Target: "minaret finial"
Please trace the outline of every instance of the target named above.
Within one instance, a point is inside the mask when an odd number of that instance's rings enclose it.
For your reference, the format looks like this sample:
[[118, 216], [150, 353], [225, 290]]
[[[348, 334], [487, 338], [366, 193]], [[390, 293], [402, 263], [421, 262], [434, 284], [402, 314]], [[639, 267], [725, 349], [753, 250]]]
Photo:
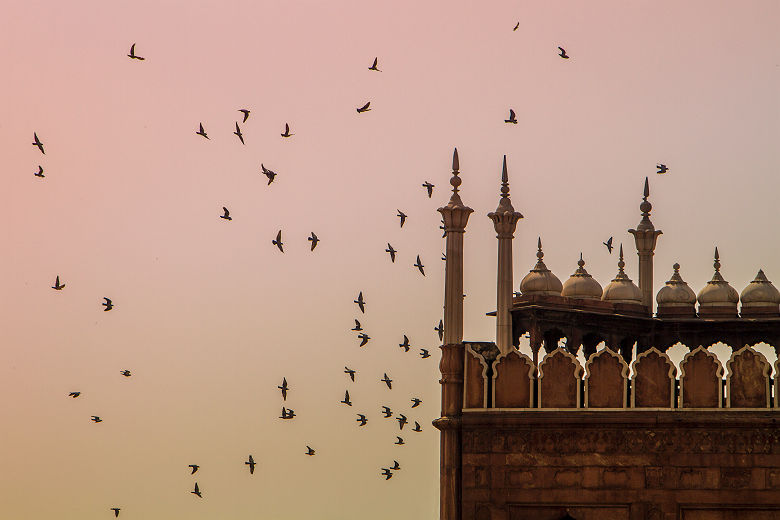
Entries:
[[584, 260], [583, 259], [583, 255], [581, 251], [580, 256], [578, 263], [579, 268], [583, 268], [585, 264]]
[[644, 191], [643, 193], [645, 201], [649, 195], [649, 182], [648, 177], [646, 177], [644, 187]]
[[714, 265], [713, 263], [716, 272], [719, 272], [721, 265], [719, 258], [719, 254], [717, 246], [715, 247], [714, 260]]
[[620, 246], [619, 255], [619, 260], [618, 264], [619, 270], [619, 274], [624, 274], [624, 270], [625, 264], [624, 260], [623, 247], [621, 242]]
[[541, 261], [544, 255], [542, 248], [541, 238], [539, 236], [538, 239], [538, 250], [536, 255], [539, 261]]
[[[511, 199], [509, 197], [509, 188], [507, 168], [506, 155], [503, 156], [502, 173], [502, 183], [500, 189], [501, 193], [498, 207], [496, 212], [509, 213], [516, 213], [511, 203]], [[523, 218], [518, 212], [519, 218]]]

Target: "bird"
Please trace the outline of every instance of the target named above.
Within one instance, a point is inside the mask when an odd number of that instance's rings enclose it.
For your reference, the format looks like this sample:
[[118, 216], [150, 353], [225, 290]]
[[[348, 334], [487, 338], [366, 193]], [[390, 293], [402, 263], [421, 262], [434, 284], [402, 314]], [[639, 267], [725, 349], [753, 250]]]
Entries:
[[420, 356], [424, 359], [430, 357], [430, 355], [429, 351], [423, 348], [421, 348]]
[[396, 418], [398, 420], [399, 424], [399, 430], [403, 430], [404, 425], [408, 423], [408, 421], [405, 415], [401, 414]]
[[424, 277], [425, 275], [424, 270], [424, 266], [421, 262], [420, 257], [421, 256], [417, 255], [416, 262], [413, 266], [418, 268], [418, 269]]
[[515, 113], [513, 109], [510, 109], [510, 114], [509, 119], [508, 119], [503, 122], [513, 124], [517, 124], [516, 114]]
[[372, 110], [369, 108], [370, 104], [370, 101], [361, 107], [356, 109], [358, 113], [361, 113]]
[[389, 480], [393, 475], [389, 468], [380, 468], [382, 469], [382, 473], [381, 473], [385, 478], [385, 480]]
[[358, 418], [358, 419], [355, 420], [360, 423], [359, 426], [365, 426], [367, 422], [367, 419], [365, 415], [363, 414], [357, 414]]
[[386, 406], [382, 406], [382, 413], [383, 413], [385, 418], [388, 418], [392, 416], [393, 414], [390, 408]]
[[245, 123], [247, 120], [249, 116], [250, 112], [250, 110], [246, 109], [239, 109], [238, 111], [242, 113], [243, 113], [243, 119], [242, 123]]
[[604, 244], [607, 248], [609, 253], [611, 254], [613, 247], [612, 243], [613, 241], [613, 237], [611, 237], [605, 242], [603, 242], [603, 246]]
[[430, 183], [431, 182], [426, 181], [426, 182], [421, 185], [427, 189], [428, 197], [431, 198], [432, 196], [433, 188], [436, 186]]
[[60, 284], [59, 276], [58, 275], [56, 276], [55, 285], [51, 287], [56, 290], [62, 290], [65, 286], [65, 284]]
[[238, 122], [236, 122], [235, 125], [236, 129], [233, 133], [239, 138], [242, 144], [246, 144], [244, 142], [243, 135], [241, 132]]
[[251, 454], [250, 454], [247, 461], [243, 463], [246, 463], [244, 464], [249, 466], [250, 474], [253, 474], [254, 470], [256, 464]]
[[375, 57], [375, 58], [371, 67], [368, 68], [368, 70], [378, 71], [381, 72], [381, 70], [377, 68], [378, 57]]
[[194, 490], [190, 492], [200, 498], [202, 498], [202, 495], [199, 489], [198, 483], [196, 481], [194, 488]]
[[44, 148], [37, 135], [38, 134], [34, 132], [34, 140], [32, 144], [33, 145], [38, 147], [42, 154], [45, 154]]
[[110, 508], [110, 510], [114, 511], [115, 517], [118, 517], [119, 515], [119, 511], [122, 509], [120, 508]]
[[223, 215], [220, 216], [220, 218], [227, 220], [232, 220], [232, 218], [229, 211], [226, 207], [223, 207]]
[[264, 166], [261, 162], [262, 173], [268, 177], [268, 186], [272, 183], [274, 179], [277, 174], [273, 171], [264, 167]]
[[279, 250], [283, 253], [283, 244], [281, 235], [282, 231], [280, 230], [279, 230], [275, 239], [272, 240], [272, 244], [277, 246]]
[[91, 416], [91, 420], [96, 423], [102, 422], [102, 419], [98, 416]]
[[199, 123], [199, 130], [195, 133], [198, 135], [200, 135], [207, 139], [210, 139], [204, 129], [202, 123]]
[[398, 462], [394, 460], [394, 465], [389, 469], [397, 471], [401, 469], [401, 468]]
[[38, 168], [38, 172], [34, 173], [34, 176], [42, 178], [46, 177], [45, 176], [43, 173], [43, 168], [39, 164]]
[[75, 392], [71, 392], [67, 395], [70, 397], [75, 398], [79, 397], [79, 396], [81, 392], [79, 391], [73, 391]]
[[355, 380], [355, 377], [356, 371], [345, 366], [344, 369], [345, 367], [344, 373], [348, 374], [352, 382], [356, 381]]
[[518, 21], [516, 25], [513, 29], [513, 31], [516, 31], [519, 27], [519, 23]]
[[315, 455], [315, 450], [308, 446], [308, 445], [306, 446], [307, 450], [307, 455], [311, 456]]
[[286, 401], [287, 393], [289, 389], [286, 379], [286, 377], [283, 377], [283, 384], [276, 387], [281, 390], [281, 394], [284, 400]]
[[415, 425], [412, 431], [417, 432], [421, 432], [422, 430], [420, 425], [416, 420], [414, 423]]
[[399, 347], [404, 349], [404, 352], [408, 352], [410, 348], [410, 344], [407, 335], [403, 335], [403, 341], [399, 346]]
[[318, 238], [314, 232], [311, 232], [311, 236], [306, 239], [310, 241], [311, 241], [311, 251], [313, 251], [317, 245], [320, 239], [318, 239]]
[[566, 53], [566, 52], [563, 48], [559, 46], [558, 48], [560, 51], [559, 56], [564, 59], [568, 59], [570, 58]]
[[187, 466], [190, 467], [192, 469], [191, 474], [191, 475], [195, 473], [199, 468], [199, 465], [195, 464], [191, 464]]
[[138, 56], [135, 53], [135, 44], [134, 42], [131, 46], [130, 50], [130, 54], [126, 55], [132, 59], [143, 60], [146, 58]]
[[363, 298], [362, 291], [360, 291], [357, 299], [352, 302], [358, 304], [359, 307], [362, 313], [365, 313], [365, 305], [366, 303]]
[[355, 319], [355, 327], [354, 327], [350, 330], [359, 332], [363, 330], [359, 320]]
[[443, 323], [441, 319], [437, 327], [434, 328], [434, 330], [438, 332], [439, 340], [440, 341], [444, 340], [443, 339]]
[[119, 372], [122, 373], [120, 374], [126, 377], [130, 377], [131, 376], [131, 372], [128, 370], [123, 370]]
[[445, 238], [447, 235], [446, 225], [442, 216], [441, 223], [443, 225], [439, 226], [439, 229], [443, 230], [443, 233], [442, 238]]
[[360, 342], [359, 346], [362, 347], [367, 344], [371, 337], [364, 333], [360, 333], [358, 336], [359, 339], [361, 339], [361, 344]]
[[400, 227], [402, 228], [406, 220], [407, 216], [407, 215], [400, 210], [397, 210], [397, 215], [400, 219]]
[[106, 297], [104, 297], [105, 302], [101, 304], [105, 307], [104, 311], [108, 311], [112, 310], [114, 305], [113, 304], [111, 299]]
[[348, 390], [346, 391], [345, 392], [345, 396], [343, 400], [339, 402], [343, 403], [341, 404], [345, 404], [348, 406], [352, 406], [352, 403], [349, 396]]
[[411, 400], [413, 404], [411, 407], [412, 408], [418, 407], [422, 402], [422, 400], [418, 398], [412, 398]]
[[390, 389], [392, 388], [391, 383], [392, 383], [392, 379], [390, 379], [386, 373], [384, 373], [384, 377], [381, 379], [380, 380], [381, 382], [385, 382], [388, 388]]
[[387, 245], [388, 246], [386, 250], [384, 250], [390, 254], [391, 261], [394, 263], [395, 259], [395, 256], [397, 252], [391, 245], [389, 242]]
[[289, 124], [286, 123], [285, 126], [285, 132], [281, 134], [281, 136], [286, 138], [296, 134], [291, 134], [289, 131]]
[[405, 444], [403, 438], [399, 436], [397, 436], [397, 440], [394, 444], [398, 445], [402, 445]]
[[446, 254], [444, 253], [442, 253], [441, 258], [442, 261], [446, 261], [447, 257], [446, 259]]
[[286, 409], [285, 407], [282, 407], [282, 415], [278, 418], [285, 419], [291, 419], [296, 416], [295, 415], [294, 410], [290, 409]]
[[658, 168], [657, 174], [662, 174], [666, 173], [669, 170], [668, 167], [664, 164], [661, 163], [656, 165], [656, 168]]

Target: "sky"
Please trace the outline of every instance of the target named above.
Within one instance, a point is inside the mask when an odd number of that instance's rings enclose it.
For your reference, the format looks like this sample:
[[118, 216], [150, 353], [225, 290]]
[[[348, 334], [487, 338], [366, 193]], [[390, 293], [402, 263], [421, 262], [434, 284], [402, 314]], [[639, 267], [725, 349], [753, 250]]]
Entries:
[[[547, 266], [565, 281], [582, 252], [589, 272], [604, 286], [617, 274], [617, 259], [601, 243], [611, 236], [627, 250], [627, 274], [637, 282], [637, 261], [628, 229], [637, 226], [644, 178], [649, 176], [653, 222], [662, 232], [655, 255], [655, 291], [671, 276], [673, 262], [696, 293], [711, 279], [714, 246], [719, 247], [723, 276], [740, 292], [762, 267], [772, 281], [780, 281], [780, 242], [776, 235], [780, 161], [780, 4], [774, 1], [719, 2], [315, 1], [167, 1], [101, 2], [9, 1], [0, 20], [0, 67], [2, 78], [0, 215], [3, 231], [0, 366], [0, 464], [0, 503], [8, 519], [102, 519], [122, 507], [120, 519], [219, 518], [424, 519], [438, 512], [438, 433], [430, 424], [439, 414], [439, 342], [434, 327], [442, 316], [444, 251], [436, 208], [447, 204], [452, 148], [459, 148], [463, 202], [474, 209], [465, 234], [465, 340], [493, 341], [495, 297], [496, 238], [487, 214], [497, 206], [502, 156], [506, 153], [513, 205], [523, 214], [514, 239], [514, 288], [534, 263], [537, 237], [542, 236]], [[418, 434], [379, 414], [384, 404], [422, 425]], [[351, 329], [357, 317], [372, 339], [361, 349]], [[232, 133], [242, 107], [252, 111], [242, 129], [245, 146]], [[379, 473], [395, 460], [403, 467], [387, 482]], [[295, 409], [295, 420], [278, 420], [282, 405]], [[291, 389], [285, 403], [276, 387], [285, 377]], [[361, 290], [367, 303], [365, 315], [352, 303]], [[45, 156], [31, 145], [34, 131], [45, 145]], [[279, 173], [269, 186], [260, 163]], [[253, 476], [243, 463], [251, 453], [258, 465]], [[407, 354], [397, 346], [405, 333], [413, 346]], [[281, 228], [284, 254], [270, 243]], [[384, 250], [389, 242], [399, 253], [394, 264]], [[322, 240], [313, 252], [307, 238], [312, 231]], [[354, 384], [343, 372], [345, 365], [358, 370]], [[355, 414], [366, 413], [369, 424], [358, 428]], [[402, 229], [395, 214], [399, 208], [409, 216]], [[113, 299], [114, 310], [103, 312], [103, 296]], [[717, 352], [724, 364], [731, 349], [722, 345]], [[127, 58], [132, 43], [144, 61]], [[669, 166], [668, 174], [655, 175], [657, 162]], [[519, 124], [504, 124], [511, 107]], [[353, 407], [338, 403], [349, 389]], [[426, 276], [412, 266], [419, 253]], [[420, 184], [435, 183], [432, 199]], [[195, 134], [202, 122], [210, 140]], [[67, 287], [51, 290], [57, 275]], [[295, 136], [280, 137], [286, 122]], [[234, 220], [219, 219], [225, 205]], [[197, 481], [203, 498], [189, 494]], [[380, 72], [367, 70], [376, 56]], [[387, 372], [392, 390], [379, 380]], [[370, 112], [355, 111], [370, 100]], [[399, 432], [407, 444], [393, 445]], [[424, 402], [411, 410], [413, 396]]]

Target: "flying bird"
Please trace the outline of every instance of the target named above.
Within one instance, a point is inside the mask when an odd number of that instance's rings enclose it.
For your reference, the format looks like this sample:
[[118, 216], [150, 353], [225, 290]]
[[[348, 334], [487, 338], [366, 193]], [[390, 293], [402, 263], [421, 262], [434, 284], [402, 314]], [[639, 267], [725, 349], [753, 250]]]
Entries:
[[345, 396], [343, 400], [339, 402], [341, 403], [351, 407], [352, 405], [352, 403], [349, 396], [348, 390], [346, 391], [345, 392]]
[[227, 220], [232, 220], [232, 218], [229, 211], [226, 207], [223, 207], [223, 215], [220, 216], [220, 218]]
[[39, 164], [38, 168], [38, 172], [34, 173], [34, 176], [42, 178], [46, 177], [45, 176], [43, 173], [43, 168]]
[[398, 420], [399, 424], [399, 430], [403, 430], [404, 425], [408, 423], [408, 421], [405, 415], [401, 414], [396, 418]]
[[432, 196], [433, 188], [436, 186], [430, 183], [431, 182], [426, 181], [426, 182], [421, 185], [427, 189], [428, 197], [431, 198]]
[[358, 304], [359, 307], [362, 313], [365, 313], [365, 305], [366, 303], [363, 298], [362, 291], [360, 291], [357, 299], [352, 302]]
[[439, 226], [439, 230], [440, 229], [443, 231], [442, 238], [444, 238], [447, 236], [447, 232], [445, 223], [443, 218], [442, 216], [441, 223], [443, 225]]
[[416, 420], [414, 423], [415, 425], [412, 431], [417, 432], [421, 432], [422, 430], [420, 425]]
[[126, 55], [132, 59], [143, 60], [146, 58], [138, 56], [135, 53], [135, 44], [134, 42], [131, 46], [130, 50], [130, 54]]
[[256, 464], [251, 454], [250, 454], [247, 461], [243, 463], [246, 463], [244, 464], [249, 466], [250, 474], [253, 474], [254, 470]]
[[437, 327], [434, 328], [434, 330], [438, 332], [439, 340], [440, 341], [444, 340], [443, 339], [443, 322], [441, 319]]
[[414, 408], [419, 406], [422, 402], [422, 400], [418, 398], [412, 398], [411, 400], [413, 404], [412, 404], [411, 408]]
[[194, 490], [190, 492], [200, 498], [202, 498], [202, 495], [199, 489], [198, 484], [196, 481], [194, 488]]
[[62, 290], [65, 286], [65, 284], [60, 284], [59, 276], [58, 275], [56, 276], [55, 285], [51, 287], [56, 290]]
[[111, 299], [106, 297], [104, 297], [105, 302], [101, 304], [106, 307], [105, 308], [103, 312], [112, 310], [114, 305], [113, 304]]
[[344, 369], [345, 367], [344, 373], [348, 374], [352, 382], [356, 381], [355, 380], [355, 377], [356, 371], [345, 366]]
[[284, 400], [286, 401], [287, 393], [289, 389], [286, 379], [284, 376], [282, 385], [277, 386], [277, 388], [281, 390], [281, 394]]
[[311, 236], [306, 239], [310, 241], [311, 241], [311, 251], [313, 251], [317, 245], [320, 239], [318, 239], [318, 238], [314, 232], [311, 232]]
[[447, 257], [446, 259], [446, 254], [444, 253], [442, 253], [441, 258], [442, 261], [446, 261]]
[[192, 469], [191, 474], [191, 475], [195, 473], [199, 468], [199, 465], [195, 464], [191, 464], [187, 466], [190, 467]]
[[402, 212], [401, 210], [397, 210], [397, 215], [400, 219], [400, 227], [402, 228], [406, 220], [407, 216], [407, 215]]
[[391, 244], [388, 243], [387, 246], [388, 246], [386, 250], [385, 251], [389, 253], [391, 258], [391, 260], [394, 264], [395, 258], [395, 256], [397, 252], [391, 245]]
[[285, 126], [285, 132], [281, 134], [281, 136], [286, 138], [296, 134], [291, 134], [289, 131], [289, 124], [286, 123]]
[[91, 420], [96, 423], [102, 422], [102, 419], [98, 416], [91, 416]]
[[207, 139], [210, 139], [204, 129], [202, 123], [199, 123], [199, 130], [195, 133], [198, 135], [200, 135]]
[[243, 135], [241, 132], [238, 122], [236, 122], [235, 125], [236, 129], [233, 133], [239, 138], [242, 144], [246, 144], [244, 142]]
[[279, 230], [275, 239], [272, 240], [272, 244], [277, 246], [279, 250], [283, 253], [283, 244], [281, 235], [282, 231], [280, 230]]
[[246, 109], [239, 109], [238, 111], [242, 113], [243, 113], [243, 119], [242, 123], [245, 123], [247, 120], [249, 116], [250, 112], [250, 110]]
[[613, 237], [611, 237], [605, 242], [603, 242], [603, 246], [604, 244], [607, 248], [609, 253], [611, 254], [613, 247], [612, 243], [613, 241]]
[[421, 256], [417, 255], [416, 262], [413, 266], [418, 268], [418, 269], [424, 277], [425, 275], [424, 270], [424, 266], [421, 262], [420, 257]]
[[355, 319], [355, 327], [354, 327], [350, 330], [359, 332], [363, 330], [359, 320]]
[[365, 426], [367, 422], [367, 419], [365, 415], [363, 414], [357, 414], [358, 418], [358, 419], [355, 420], [360, 423], [359, 426]]
[[399, 346], [399, 347], [404, 349], [404, 352], [408, 352], [410, 348], [410, 344], [407, 335], [403, 335], [403, 341]]
[[311, 456], [315, 455], [315, 450], [310, 447], [307, 444], [307, 455]]
[[71, 392], [67, 395], [70, 397], [75, 398], [79, 397], [79, 396], [81, 392], [79, 391], [74, 391], [76, 392]]
[[513, 29], [513, 31], [516, 31], [519, 27], [519, 23], [518, 21], [516, 25]]
[[126, 377], [130, 377], [131, 376], [131, 372], [128, 370], [123, 370], [119, 372], [122, 373], [120, 374]]
[[389, 469], [397, 471], [401, 469], [401, 468], [398, 462], [394, 460], [394, 465]]
[[560, 51], [559, 56], [564, 59], [568, 59], [570, 58], [566, 53], [566, 52], [563, 48], [559, 46], [558, 48]]
[[402, 445], [405, 444], [403, 438], [399, 436], [397, 436], [397, 440], [394, 444], [398, 445]]
[[38, 147], [42, 154], [45, 154], [44, 148], [37, 135], [38, 134], [34, 132], [34, 140], [32, 144], [33, 145]]
[[390, 408], [386, 406], [382, 406], [382, 413], [383, 413], [385, 418], [389, 418], [393, 415], [391, 410]]
[[657, 174], [663, 174], [667, 172], [669, 170], [667, 166], [666, 165], [661, 163], [656, 165], [656, 168], [658, 168]]
[[389, 480], [393, 475], [389, 468], [382, 468], [381, 467], [382, 471], [381, 475], [385, 477], [385, 480]]
[[516, 114], [515, 113], [513, 109], [510, 109], [510, 114], [509, 119], [505, 120], [505, 123], [516, 124], [517, 124]]
[[262, 173], [268, 177], [268, 186], [272, 183], [274, 179], [277, 174], [273, 171], [264, 167], [264, 166], [261, 162]]
[[361, 107], [356, 109], [358, 113], [361, 113], [372, 110], [369, 108], [370, 104], [370, 101]]
[[381, 70], [377, 68], [378, 58], [376, 56], [371, 67], [368, 68], [368, 70], [379, 71], [381, 72]]
[[385, 382], [388, 388], [390, 389], [392, 388], [391, 383], [392, 383], [392, 379], [390, 379], [386, 373], [384, 373], [384, 377], [381, 379], [380, 380], [381, 382]]
[[430, 355], [429, 351], [423, 348], [421, 348], [420, 356], [424, 359], [430, 357]]
[[119, 515], [119, 511], [122, 509], [120, 508], [110, 508], [110, 510], [114, 511], [115, 517], [118, 517]]
[[290, 409], [286, 409], [285, 407], [282, 407], [282, 415], [278, 418], [285, 419], [291, 419], [296, 416], [295, 415], [294, 410]]
[[361, 343], [358, 345], [361, 347], [365, 346], [371, 338], [367, 334], [363, 333], [359, 333], [361, 334], [358, 334], [358, 338], [361, 339]]

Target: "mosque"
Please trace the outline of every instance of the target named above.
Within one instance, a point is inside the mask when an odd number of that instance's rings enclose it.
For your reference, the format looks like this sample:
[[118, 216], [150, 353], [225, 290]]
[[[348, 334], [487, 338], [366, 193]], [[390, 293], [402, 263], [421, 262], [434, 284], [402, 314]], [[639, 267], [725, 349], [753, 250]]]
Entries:
[[[639, 262], [638, 286], [627, 275], [621, 246], [616, 277], [603, 288], [587, 271], [582, 256], [574, 273], [564, 283], [545, 266], [541, 239], [538, 243], [537, 262], [514, 291], [512, 273], [512, 239], [521, 214], [512, 207], [505, 159], [498, 208], [487, 216], [494, 222], [498, 246], [496, 341], [463, 341], [463, 236], [472, 210], [461, 201], [458, 150], [453, 155], [452, 194], [447, 205], [439, 209], [445, 223], [446, 245], [443, 346], [441, 362], [442, 416], [433, 422], [440, 431], [440, 520], [780, 520], [780, 359], [772, 366], [753, 346], [763, 342], [780, 350], [780, 293], [761, 270], [740, 294], [720, 275], [720, 257], [715, 248], [713, 277], [697, 294], [683, 279], [677, 263], [668, 281], [654, 294], [653, 256], [660, 234], [650, 219], [649, 185], [645, 179], [640, 223], [632, 230]], [[734, 349], [725, 367], [708, 348], [719, 341]], [[677, 369], [665, 351], [679, 343], [690, 349]], [[532, 358], [517, 350], [522, 336], [530, 342]], [[583, 367], [575, 355], [581, 350], [586, 361]]]

